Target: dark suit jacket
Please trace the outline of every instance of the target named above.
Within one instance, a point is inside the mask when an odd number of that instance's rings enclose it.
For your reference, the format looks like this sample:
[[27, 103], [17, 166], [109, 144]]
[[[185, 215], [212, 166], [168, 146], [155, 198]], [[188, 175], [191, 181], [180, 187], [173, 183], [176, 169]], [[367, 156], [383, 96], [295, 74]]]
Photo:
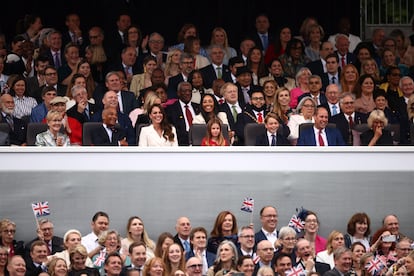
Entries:
[[[123, 135], [127, 137], [128, 145], [136, 145], [136, 141], [135, 130], [130, 119], [128, 115], [124, 114], [119, 111], [117, 112], [118, 116], [118, 123], [121, 130], [122, 128]], [[102, 110], [98, 110], [91, 118], [91, 122], [102, 122]]]
[[[320, 92], [319, 97], [320, 105], [323, 105], [327, 103], [327, 99], [325, 94], [322, 92]], [[311, 97], [313, 98], [311, 94], [308, 92], [309, 93], [305, 93], [298, 97], [298, 103], [303, 99], [301, 98], [307, 97]]]
[[[316, 272], [317, 272], [321, 275], [322, 275], [326, 272], [330, 270], [331, 270], [330, 265], [326, 263], [319, 262], [314, 259], [315, 264], [315, 268]], [[295, 259], [294, 262], [291, 263], [295, 266], [297, 266], [299, 263], [303, 266], [301, 267], [305, 267], [304, 262], [303, 263], [300, 259], [298, 263]]]
[[[313, 127], [308, 127], [310, 128], [303, 129], [298, 139], [298, 141], [297, 145], [300, 146], [316, 146], [316, 142], [315, 138], [314, 129]], [[329, 146], [344, 146], [346, 145], [343, 139], [341, 134], [338, 129], [334, 128], [327, 127], [325, 130]]]
[[[211, 252], [210, 252], [206, 250], [206, 259], [209, 267], [213, 265], [216, 257], [216, 255]], [[191, 251], [187, 252], [185, 257], [186, 259], [187, 260], [192, 257], [195, 257], [193, 250], [189, 250]]]
[[133, 92], [129, 91], [121, 91], [122, 102], [123, 108], [123, 113], [127, 115], [134, 109], [138, 107], [138, 103]]
[[167, 92], [168, 99], [173, 99], [178, 98], [177, 93], [178, 84], [184, 81], [183, 75], [180, 73], [168, 79], [168, 83]]
[[[250, 37], [255, 41], [255, 45], [259, 47], [263, 52], [264, 47], [263, 46], [262, 40], [258, 33], [256, 32], [252, 33], [251, 33], [249, 37]], [[274, 42], [274, 38], [270, 31], [268, 33], [268, 45], [269, 45]]]
[[[347, 143], [352, 140], [349, 139], [349, 135], [352, 135], [352, 133], [349, 133], [349, 124], [347, 119], [344, 114], [343, 112], [331, 117], [329, 120], [330, 123], [335, 123], [337, 128], [340, 132], [344, 141]], [[367, 115], [359, 112], [355, 112], [354, 117], [354, 124], [363, 124], [367, 123]], [[352, 144], [347, 144], [350, 145]]]
[[323, 276], [340, 276], [342, 275], [334, 266], [334, 268], [324, 273]]
[[[213, 81], [217, 79], [216, 70], [215, 72], [214, 66], [211, 64], [200, 69], [200, 71], [203, 77], [203, 80], [205, 88], [212, 88]], [[222, 69], [222, 79], [226, 82], [233, 82], [232, 78], [231, 77], [231, 72], [228, 66], [224, 64], [221, 65]]]
[[[168, 122], [173, 125], [176, 129], [178, 141], [179, 146], [188, 146], [189, 144], [189, 134], [186, 130], [185, 118], [181, 108], [179, 100], [178, 102], [177, 100], [174, 104], [170, 105], [166, 108], [167, 118], [168, 116]], [[200, 111], [200, 104], [190, 103], [192, 106], [197, 115]]]
[[[13, 116], [14, 130], [10, 129], [9, 130], [9, 141], [11, 145], [20, 145], [26, 142], [27, 128], [27, 123], [23, 120]], [[1, 118], [0, 122], [7, 122], [5, 117], [1, 116]]]
[[27, 95], [31, 97], [35, 97], [36, 92], [39, 88], [40, 87], [37, 75], [35, 74], [34, 76], [26, 78], [26, 89]]
[[[237, 117], [236, 130], [236, 134], [239, 139], [239, 141], [240, 145], [244, 145], [244, 128], [246, 124], [251, 123], [258, 123], [256, 119], [256, 115], [251, 107], [251, 105], [247, 105], [245, 110], [241, 113], [239, 113]], [[264, 109], [263, 112], [263, 121], [266, 115], [266, 111]]]
[[[257, 244], [261, 241], [263, 240], [267, 240], [267, 238], [263, 231], [261, 230], [259, 230], [259, 231], [255, 233], [255, 248], [257, 248]], [[277, 229], [277, 236], [278, 234], [279, 236], [278, 232], [279, 233]]]
[[[354, 60], [355, 59], [353, 54], [349, 52], [346, 55], [345, 60], [346, 64], [351, 64]], [[338, 51], [333, 52], [338, 55], [339, 60], [339, 64], [341, 67], [341, 56], [338, 52]]]
[[[54, 62], [54, 57], [50, 49], [47, 49], [44, 53], [43, 51], [43, 55], [47, 56], [49, 61], [49, 64], [55, 66], [56, 68], [56, 66]], [[67, 63], [64, 55], [64, 51], [62, 48], [60, 51], [60, 56], [61, 66]], [[65, 46], [62, 43], [63, 47]]]
[[312, 73], [312, 74], [319, 75], [322, 79], [322, 75], [324, 74], [324, 68], [321, 60], [320, 59], [318, 60], [312, 61], [306, 64], [306, 67], [309, 68]]
[[[46, 85], [43, 85], [36, 90], [34, 95], [33, 96], [39, 104], [43, 102], [42, 95], [42, 91]], [[67, 86], [63, 85], [62, 86], [59, 82], [57, 85], [57, 96], [66, 96]]]
[[184, 252], [184, 247], [178, 235], [178, 233], [174, 236], [173, 241], [174, 239], [174, 243], [176, 243], [181, 246], [181, 247]]
[[[256, 137], [256, 146], [269, 146], [269, 142], [267, 134], [267, 130], [266, 132], [261, 134]], [[277, 132], [276, 139], [276, 145], [279, 146], [288, 146], [292, 145], [290, 143], [285, 136], [283, 136]]]
[[37, 266], [37, 268], [33, 262], [34, 261], [28, 260], [30, 261], [26, 261], [26, 271], [25, 276], [37, 276], [41, 273], [43, 272], [41, 266]]
[[[328, 73], [323, 73], [323, 75], [321, 77], [322, 82], [322, 86], [321, 90], [325, 92], [326, 91], [326, 87], [331, 83], [331, 79], [329, 77]], [[339, 66], [338, 71], [337, 83], [339, 84], [340, 80], [339, 81], [341, 69]]]
[[[52, 255], [56, 253], [56, 252], [60, 252], [64, 250], [63, 239], [63, 238], [57, 236], [53, 236], [52, 241], [52, 251], [51, 253]], [[26, 264], [29, 260], [29, 262], [32, 262], [30, 255], [30, 250], [31, 244], [35, 241], [39, 240], [39, 238], [36, 238], [34, 239], [25, 245], [25, 252]]]
[[[244, 97], [241, 86], [237, 81], [236, 83], [235, 83], [238, 88], [238, 101], [241, 108], [243, 109], [250, 103], [246, 103]], [[248, 92], [247, 92], [251, 98], [252, 91], [260, 88], [257, 86], [255, 86], [251, 84], [249, 88], [250, 88]]]
[[74, 118], [82, 124], [85, 122], [86, 122], [90, 121], [94, 114], [95, 114], [96, 110], [95, 104], [88, 103], [89, 111], [89, 118], [83, 113], [79, 113], [77, 110], [78, 104], [76, 104], [68, 110], [67, 110], [66, 114], [70, 117]]
[[99, 128], [99, 129], [92, 133], [92, 141], [93, 145], [98, 146], [118, 146], [118, 141], [119, 141], [126, 137], [126, 133], [125, 132], [122, 128], [118, 127], [115, 128], [117, 129], [113, 132], [112, 137], [112, 143], [110, 140], [108, 134], [105, 129], [103, 125]]

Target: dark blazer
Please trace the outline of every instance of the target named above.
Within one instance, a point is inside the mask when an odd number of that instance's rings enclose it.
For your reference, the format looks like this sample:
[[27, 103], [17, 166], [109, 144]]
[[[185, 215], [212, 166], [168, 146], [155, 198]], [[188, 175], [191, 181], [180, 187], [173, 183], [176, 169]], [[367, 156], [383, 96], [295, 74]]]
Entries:
[[[209, 267], [213, 265], [216, 257], [216, 254], [213, 254], [213, 253], [206, 250], [206, 259]], [[191, 251], [187, 252], [185, 256], [186, 260], [187, 260], [192, 257], [195, 257], [193, 250], [189, 250]]]
[[183, 75], [180, 73], [168, 79], [168, 83], [167, 92], [168, 99], [173, 99], [178, 98], [177, 93], [178, 84], [184, 81]]
[[[168, 121], [171, 124], [176, 128], [178, 143], [181, 146], [188, 146], [189, 144], [189, 134], [186, 130], [185, 118], [181, 108], [179, 100], [178, 102], [177, 100], [174, 104], [170, 105], [166, 108], [166, 110]], [[200, 111], [200, 105], [198, 104], [193, 103], [189, 103], [193, 108], [197, 115]]]
[[[320, 105], [322, 105], [327, 104], [327, 100], [326, 95], [322, 92], [320, 92], [319, 97]], [[310, 92], [306, 93], [305, 93], [298, 97], [298, 103], [303, 99], [301, 98], [307, 97], [311, 97], [313, 98]]]
[[[13, 131], [10, 127], [9, 132], [9, 141], [11, 145], [20, 145], [26, 142], [27, 128], [27, 124], [28, 123], [23, 120], [13, 116], [14, 129]], [[6, 118], [2, 116], [0, 122], [6, 122], [7, 124]]]
[[[117, 60], [109, 64], [108, 65], [108, 71], [106, 72], [113, 71], [120, 71], [124, 72], [125, 70], [121, 60]], [[143, 69], [137, 62], [131, 67], [133, 74], [134, 75], [143, 73]], [[142, 67], [142, 64], [141, 65]]]
[[[245, 110], [241, 113], [239, 113], [237, 117], [236, 130], [236, 134], [239, 140], [240, 145], [244, 145], [244, 128], [246, 124], [251, 123], [258, 123], [254, 112], [250, 105], [247, 105]], [[267, 111], [263, 110], [263, 121], [265, 117], [266, 116], [266, 112]]]
[[[316, 146], [316, 142], [315, 137], [314, 130], [313, 126], [308, 128], [304, 129], [299, 136], [297, 145], [300, 146]], [[340, 132], [338, 129], [334, 128], [327, 127], [325, 130], [329, 146], [344, 146], [346, 145]]]
[[[237, 81], [235, 84], [238, 88], [238, 101], [241, 108], [244, 109], [248, 103], [246, 103], [244, 97], [241, 86]], [[251, 98], [252, 91], [256, 89], [262, 90], [257, 86], [255, 86], [251, 84], [249, 88], [250, 88], [248, 92], [247, 92]]]
[[[130, 119], [128, 115], [124, 114], [119, 111], [117, 112], [118, 118], [118, 122], [120, 129], [122, 129], [123, 135], [127, 137], [128, 145], [136, 145], [136, 141], [135, 130]], [[98, 110], [91, 118], [91, 122], [102, 122], [102, 110]]]
[[44, 272], [41, 267], [42, 266], [37, 266], [37, 268], [35, 264], [34, 264], [32, 260], [28, 260], [27, 262], [26, 260], [26, 271], [25, 276], [37, 276], [41, 273]]
[[[259, 35], [257, 32], [253, 32], [255, 33], [251, 33], [250, 36], [255, 42], [255, 45], [259, 47], [263, 51], [264, 49], [261, 37]], [[268, 33], [268, 45], [269, 45], [274, 42], [274, 38], [270, 31]]]
[[127, 115], [133, 110], [138, 107], [138, 103], [137, 101], [134, 93], [130, 91], [123, 91], [122, 89], [121, 93], [123, 109], [123, 113]]
[[[323, 73], [323, 75], [321, 77], [322, 82], [322, 86], [321, 90], [325, 92], [326, 91], [326, 87], [331, 83], [331, 79], [330, 81], [328, 73]], [[338, 74], [337, 81], [338, 85], [340, 82], [340, 78], [339, 80], [340, 76], [341, 69], [339, 66], [338, 70]]]
[[[376, 146], [393, 146], [393, 139], [389, 130], [383, 129], [382, 131], [382, 135], [378, 140], [376, 144]], [[361, 146], [367, 146], [373, 137], [374, 135], [374, 131], [371, 129], [369, 129], [361, 134]]]
[[[263, 231], [261, 230], [259, 230], [259, 231], [255, 233], [255, 248], [257, 248], [257, 244], [261, 241], [263, 240], [267, 240], [267, 238]], [[277, 229], [277, 236], [279, 235], [279, 231]]]
[[181, 246], [181, 247], [184, 252], [184, 247], [178, 235], [178, 233], [173, 237], [174, 243], [176, 243]]
[[38, 79], [36, 72], [35, 75], [31, 77], [26, 78], [26, 91], [28, 96], [35, 97], [36, 92], [39, 88], [40, 87]]
[[118, 146], [118, 142], [126, 137], [126, 134], [124, 130], [118, 126], [112, 135], [112, 143], [109, 139], [108, 133], [106, 131], [103, 125], [98, 129], [92, 133], [92, 141], [93, 145], [98, 146]]
[[228, 121], [230, 128], [230, 129], [234, 131], [236, 127], [236, 123], [234, 119], [232, 111], [226, 102], [222, 103], [224, 104], [219, 105], [219, 109], [221, 112], [225, 112], [227, 116]]
[[109, 52], [106, 52], [109, 62], [112, 63], [117, 61], [121, 59], [121, 55], [122, 49], [126, 46], [124, 43], [123, 39], [119, 33], [117, 28], [113, 28], [112, 30], [107, 33], [105, 33], [105, 41], [108, 51]]
[[[269, 146], [269, 142], [267, 134], [267, 130], [266, 132], [261, 134], [256, 137], [256, 146]], [[276, 139], [276, 145], [279, 146], [289, 146], [291, 145], [287, 138], [284, 136], [283, 136], [277, 132]]]
[[[64, 250], [64, 247], [63, 238], [57, 236], [53, 236], [52, 239], [52, 250], [51, 255], [55, 254], [56, 252], [60, 252]], [[31, 244], [35, 241], [39, 240], [39, 238], [36, 238], [34, 239], [25, 245], [25, 253], [26, 263], [28, 259], [31, 263], [32, 261], [30, 255], [30, 250]]]
[[323, 276], [340, 276], [343, 274], [341, 273], [334, 267], [334, 268], [324, 273]]
[[[324, 107], [327, 109], [328, 113], [328, 118], [329, 120], [332, 116], [331, 109], [328, 102], [320, 105]], [[337, 114], [341, 113], [340, 112], [339, 101], [338, 103]]]
[[[54, 66], [57, 70], [55, 63], [54, 62], [54, 57], [50, 49], [47, 49], [47, 50], [43, 52], [43, 55], [47, 56], [48, 60], [49, 60], [49, 64]], [[63, 45], [61, 50], [60, 51], [60, 56], [61, 66], [67, 63], [67, 62], [64, 55], [64, 51], [63, 49], [64, 45], [62, 44]]]
[[[316, 261], [316, 259], [314, 259], [315, 267], [316, 272], [317, 272], [321, 275], [322, 275], [331, 269], [329, 264]], [[305, 267], [305, 266], [301, 259], [299, 262], [296, 262], [296, 259], [295, 261], [291, 263], [295, 265], [293, 266], [297, 266], [299, 263], [303, 266], [301, 267]]]
[[[344, 141], [350, 145], [352, 145], [351, 144], [347, 142], [353, 141], [349, 139], [349, 135], [353, 133], [349, 133], [349, 124], [347, 119], [344, 114], [343, 112], [331, 117], [329, 120], [330, 123], [335, 123], [337, 128], [340, 132]], [[363, 113], [357, 112], [355, 112], [354, 117], [354, 125], [357, 124], [363, 124], [367, 123], [367, 115]]]
[[322, 77], [324, 73], [324, 68], [321, 59], [317, 59], [319, 60], [312, 61], [306, 64], [306, 67], [309, 68], [313, 75], [319, 75], [322, 79]]
[[[345, 63], [347, 64], [351, 64], [354, 60], [355, 59], [353, 53], [348, 52], [345, 57]], [[339, 63], [340, 67], [341, 65], [341, 56], [338, 52], [338, 51], [333, 52], [338, 55]]]
[[67, 110], [66, 114], [70, 117], [74, 118], [82, 124], [91, 120], [96, 111], [96, 107], [95, 104], [88, 103], [89, 117], [89, 118], [83, 113], [79, 113], [77, 110], [78, 104], [75, 104], [74, 106]]
[[[205, 88], [212, 88], [213, 81], [217, 79], [216, 70], [215, 72], [214, 66], [211, 64], [200, 69], [200, 71], [203, 77], [203, 80]], [[231, 75], [231, 72], [228, 66], [224, 64], [221, 65], [222, 69], [222, 79], [226, 82], [233, 82]]]
[[[43, 102], [42, 95], [42, 91], [46, 85], [42, 85], [35, 91], [33, 96], [39, 104]], [[57, 96], [62, 96], [62, 97], [66, 96], [67, 88], [68, 87], [59, 83], [57, 83]]]

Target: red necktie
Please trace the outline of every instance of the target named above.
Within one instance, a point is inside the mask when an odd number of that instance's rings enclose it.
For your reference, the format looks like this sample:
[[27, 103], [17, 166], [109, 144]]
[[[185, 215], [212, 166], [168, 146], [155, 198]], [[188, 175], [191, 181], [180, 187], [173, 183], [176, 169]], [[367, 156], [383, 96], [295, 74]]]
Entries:
[[185, 108], [186, 116], [189, 126], [192, 126], [192, 123], [193, 119], [191, 111], [189, 109], [188, 105], [185, 105]]
[[263, 123], [263, 116], [261, 112], [260, 112], [257, 114], [258, 118], [257, 119], [258, 123]]
[[352, 129], [353, 129], [353, 121], [352, 116], [350, 116], [348, 117], [349, 121], [349, 128]]
[[318, 141], [319, 139], [319, 144], [320, 146], [324, 146], [324, 141], [322, 135], [322, 130], [319, 130]]
[[341, 68], [344, 68], [346, 64], [345, 61], [345, 56], [342, 56], [341, 59]]
[[225, 101], [221, 98], [220, 100], [219, 98], [219, 104], [223, 104], [224, 102]]

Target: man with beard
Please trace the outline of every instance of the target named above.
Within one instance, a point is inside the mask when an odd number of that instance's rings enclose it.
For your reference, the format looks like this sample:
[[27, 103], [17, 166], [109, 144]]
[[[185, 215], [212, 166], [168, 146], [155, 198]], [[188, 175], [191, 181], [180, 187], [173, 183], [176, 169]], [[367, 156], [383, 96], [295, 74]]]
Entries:
[[9, 139], [10, 145], [15, 145], [22, 146], [26, 145], [27, 124], [25, 121], [13, 116], [15, 105], [14, 100], [12, 96], [8, 94], [3, 94], [0, 98], [1, 115], [0, 122], [6, 122], [9, 126]]
[[254, 87], [251, 94], [251, 104], [247, 104], [244, 111], [237, 116], [236, 131], [237, 136], [239, 139], [239, 144], [242, 145], [244, 144], [244, 129], [247, 124], [252, 123], [263, 124], [266, 113], [265, 96], [263, 91], [261, 87]]
[[314, 255], [313, 257], [312, 254], [312, 249], [309, 241], [305, 239], [299, 239], [296, 244], [296, 248], [297, 264], [295, 264], [296, 267], [299, 263], [306, 271], [310, 272], [311, 271], [315, 271], [322, 275], [326, 272], [330, 270], [330, 266], [328, 264], [315, 261]]

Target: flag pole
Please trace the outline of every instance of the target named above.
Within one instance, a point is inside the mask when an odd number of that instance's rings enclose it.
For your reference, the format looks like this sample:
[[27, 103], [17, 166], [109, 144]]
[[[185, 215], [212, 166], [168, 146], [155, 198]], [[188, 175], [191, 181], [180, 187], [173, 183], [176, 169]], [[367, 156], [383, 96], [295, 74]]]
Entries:
[[252, 211], [250, 214], [250, 226], [252, 226], [254, 230], [253, 219], [253, 208]]
[[39, 223], [38, 218], [35, 211], [33, 210], [33, 206], [32, 204], [32, 209], [34, 217], [35, 217], [36, 227], [37, 231], [36, 229], [37, 232], [40, 228], [40, 227]]

